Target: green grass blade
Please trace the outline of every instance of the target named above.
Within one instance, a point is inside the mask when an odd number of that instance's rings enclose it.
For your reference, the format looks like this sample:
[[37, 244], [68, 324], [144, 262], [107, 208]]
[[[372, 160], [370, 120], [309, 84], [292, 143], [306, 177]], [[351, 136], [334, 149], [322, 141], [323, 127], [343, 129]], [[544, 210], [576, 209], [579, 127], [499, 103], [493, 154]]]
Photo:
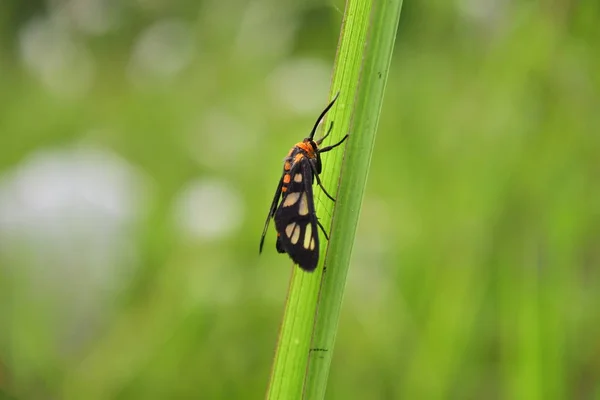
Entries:
[[[348, 268], [365, 187], [389, 67], [402, 4], [401, 0], [384, 1], [378, 0], [349, 0], [347, 3], [333, 78], [332, 95], [340, 90], [340, 95], [327, 120], [336, 122], [328, 143], [336, 143], [348, 132], [351, 136], [345, 145], [323, 156], [324, 169], [321, 177], [329, 193], [336, 193], [336, 183], [340, 182], [334, 218], [334, 205], [319, 189], [315, 190], [316, 212], [326, 229], [331, 227], [331, 242], [322, 241], [320, 265], [314, 273], [306, 273], [294, 267], [267, 395], [267, 399], [320, 399], [324, 397]], [[323, 274], [323, 263], [328, 273]]]
[[[338, 200], [332, 227], [332, 237], [328, 247], [326, 262], [327, 269], [321, 287], [321, 292], [311, 348], [326, 350], [311, 353], [307, 373], [305, 389], [305, 399], [320, 399], [324, 398], [338, 324], [348, 268], [367, 179], [384, 92], [403, 0], [373, 0], [367, 22], [369, 30], [365, 46], [361, 48], [359, 38], [343, 32], [341, 48], [334, 78], [334, 87], [344, 86], [345, 81], [345, 68], [349, 68], [358, 57], [363, 60], [357, 86], [352, 124], [349, 130], [351, 134], [347, 148], [338, 195]], [[364, 0], [350, 1], [349, 12], [354, 3], [370, 3]], [[348, 43], [349, 52], [344, 52], [344, 41]]]

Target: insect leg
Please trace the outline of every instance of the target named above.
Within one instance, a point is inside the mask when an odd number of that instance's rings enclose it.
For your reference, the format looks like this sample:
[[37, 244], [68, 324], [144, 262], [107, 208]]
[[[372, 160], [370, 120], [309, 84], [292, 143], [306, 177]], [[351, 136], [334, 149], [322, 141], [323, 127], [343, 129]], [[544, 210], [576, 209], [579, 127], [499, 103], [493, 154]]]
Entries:
[[339, 142], [333, 145], [328, 146], [318, 150], [319, 154], [320, 153], [328, 152], [329, 151], [340, 145], [347, 139], [349, 135], [347, 133]]
[[316, 144], [320, 146], [323, 141], [328, 137], [331, 132], [333, 128], [333, 121], [331, 121], [329, 128], [326, 134], [320, 139], [315, 142]]
[[326, 190], [322, 184], [318, 173], [317, 173], [315, 165], [311, 162], [309, 162], [310, 165], [314, 176], [317, 182], [317, 183], [323, 191], [327, 197], [328, 197], [333, 201], [335, 202], [336, 201]]
[[329, 240], [329, 238], [323, 226], [318, 219], [316, 221], [322, 232], [327, 240]]

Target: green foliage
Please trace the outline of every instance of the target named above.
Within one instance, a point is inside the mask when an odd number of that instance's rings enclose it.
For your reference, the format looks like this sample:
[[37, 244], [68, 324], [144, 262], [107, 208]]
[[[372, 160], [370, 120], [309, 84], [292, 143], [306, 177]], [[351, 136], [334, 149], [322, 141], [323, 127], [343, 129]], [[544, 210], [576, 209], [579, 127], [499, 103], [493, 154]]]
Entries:
[[[21, 237], [21, 213], [0, 202], [0, 393], [13, 399], [71, 399], [258, 398], [265, 393], [290, 273], [290, 260], [275, 253], [272, 231], [261, 258], [256, 254], [260, 232], [285, 153], [310, 127], [326, 99], [336, 33], [342, 23], [338, 5], [269, 2], [253, 4], [206, 1], [198, 13], [196, 1], [178, 8], [128, 9], [113, 32], [103, 35], [77, 35], [73, 46], [84, 46], [93, 63], [93, 79], [83, 92], [58, 92], [31, 68], [18, 48], [24, 34], [11, 28], [20, 20], [2, 15], [4, 37], [0, 55], [0, 194], [6, 193], [7, 183], [42, 151], [104, 148], [144, 176], [141, 196], [131, 201], [140, 216], [117, 232], [125, 257], [114, 259], [88, 251], [88, 237], [78, 230], [83, 222], [97, 226], [99, 238], [105, 218], [84, 221], [66, 216], [53, 237], [73, 240], [66, 257], [56, 242]], [[598, 397], [600, 317], [599, 226], [600, 187], [598, 183], [600, 55], [596, 47], [598, 8], [595, 2], [509, 3], [492, 10], [459, 8], [454, 2], [421, 1], [404, 4], [355, 243], [327, 387], [327, 399], [403, 398], [414, 399], [515, 398], [538, 399], [589, 398]], [[128, 70], [137, 34], [154, 20], [165, 16], [187, 20], [194, 43], [187, 67], [174, 77], [145, 79]], [[241, 221], [222, 237], [199, 237], [185, 233], [175, 213], [181, 192], [197, 179], [229, 184], [240, 213], [224, 214]], [[15, 196], [9, 201], [26, 209], [61, 197], [30, 198]], [[65, 187], [47, 187], [48, 182], [34, 181], [35, 186], [59, 195]], [[44, 208], [36, 209], [37, 226], [46, 226]], [[96, 286], [109, 272], [118, 285]], [[96, 204], [102, 197], [96, 193], [82, 204]], [[72, 73], [63, 79], [75, 82], [82, 76]], [[66, 177], [83, 171], [60, 171]]]

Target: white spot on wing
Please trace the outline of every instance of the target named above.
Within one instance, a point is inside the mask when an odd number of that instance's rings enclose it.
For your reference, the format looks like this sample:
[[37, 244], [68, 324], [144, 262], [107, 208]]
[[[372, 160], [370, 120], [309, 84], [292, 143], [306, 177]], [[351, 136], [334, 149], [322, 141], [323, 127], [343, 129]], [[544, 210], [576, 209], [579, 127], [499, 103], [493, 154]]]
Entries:
[[310, 224], [308, 224], [305, 231], [303, 245], [305, 249], [309, 249], [310, 243], [312, 239], [313, 241], [312, 234], [312, 225]]
[[292, 192], [287, 195], [283, 203], [283, 207], [288, 207], [293, 205], [297, 202], [300, 195], [300, 192]]
[[307, 197], [306, 192], [303, 192], [300, 200], [299, 209], [299, 215], [306, 215], [309, 213]]
[[311, 251], [314, 250], [315, 246], [315, 241], [313, 237], [310, 242], [310, 249]]
[[292, 244], [296, 244], [298, 242], [301, 230], [299, 226], [295, 224], [296, 225], [292, 236], [291, 239]]
[[302, 174], [300, 173], [296, 173], [294, 177], [294, 181], [298, 183], [302, 182]]
[[285, 232], [288, 237], [292, 237], [291, 236], [293, 232], [296, 227], [296, 223], [292, 222], [293, 223], [288, 224], [285, 229]]

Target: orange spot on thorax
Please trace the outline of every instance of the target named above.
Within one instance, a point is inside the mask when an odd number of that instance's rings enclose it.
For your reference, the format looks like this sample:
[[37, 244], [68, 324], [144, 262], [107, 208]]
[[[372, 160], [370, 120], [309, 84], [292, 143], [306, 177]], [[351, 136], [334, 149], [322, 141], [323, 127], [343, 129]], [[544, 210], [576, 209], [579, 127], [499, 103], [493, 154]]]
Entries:
[[305, 151], [310, 159], [315, 157], [315, 149], [308, 141], [304, 141], [296, 144], [296, 148], [297, 147]]

